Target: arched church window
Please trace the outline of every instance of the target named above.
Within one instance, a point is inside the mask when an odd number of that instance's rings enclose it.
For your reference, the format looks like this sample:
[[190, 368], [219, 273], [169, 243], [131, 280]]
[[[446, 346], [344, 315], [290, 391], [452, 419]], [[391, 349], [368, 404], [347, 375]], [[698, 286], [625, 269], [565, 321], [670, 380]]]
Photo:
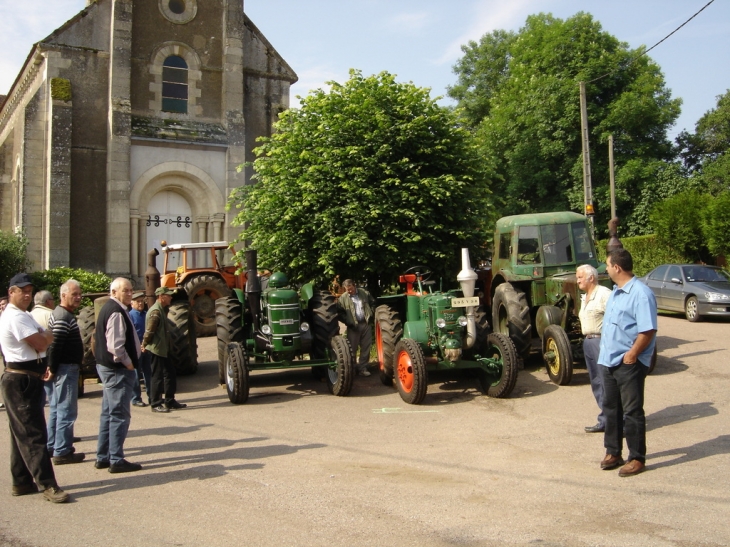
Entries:
[[168, 112], [187, 113], [188, 99], [188, 66], [184, 59], [179, 56], [173, 55], [166, 58], [163, 64], [162, 103], [162, 110]]

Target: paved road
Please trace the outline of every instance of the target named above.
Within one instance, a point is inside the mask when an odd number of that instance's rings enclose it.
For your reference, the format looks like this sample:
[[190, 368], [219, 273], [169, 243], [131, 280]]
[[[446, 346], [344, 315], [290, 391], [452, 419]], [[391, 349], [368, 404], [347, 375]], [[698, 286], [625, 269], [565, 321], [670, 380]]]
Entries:
[[[334, 397], [306, 371], [255, 374], [250, 402], [239, 407], [229, 404], [224, 391], [216, 386], [215, 339], [200, 340], [200, 373], [180, 380], [179, 398], [191, 407], [165, 416], [135, 407], [126, 456], [145, 467], [139, 474], [111, 475], [92, 466], [101, 393], [97, 385], [86, 385], [88, 395], [81, 400], [77, 434], [84, 437], [77, 450], [88, 452], [91, 461], [56, 468], [60, 484], [73, 495], [73, 503], [59, 506], [45, 502], [40, 495], [11, 498], [7, 432], [0, 437], [0, 544], [17, 547], [302, 545], [403, 546], [666, 546], [727, 545], [730, 538], [730, 322], [688, 323], [679, 316], [661, 316], [659, 361], [647, 385], [648, 470], [638, 477], [618, 478], [617, 473], [598, 470], [603, 453], [602, 436], [583, 433], [583, 426], [594, 423], [596, 411], [584, 369], [578, 371], [571, 386], [556, 387], [536, 363], [521, 372], [512, 398], [498, 401], [480, 395], [471, 378], [432, 378], [424, 405], [406, 406], [394, 391], [381, 385], [377, 377], [358, 378], [349, 398]], [[5, 413], [0, 411], [0, 429], [7, 431]]]

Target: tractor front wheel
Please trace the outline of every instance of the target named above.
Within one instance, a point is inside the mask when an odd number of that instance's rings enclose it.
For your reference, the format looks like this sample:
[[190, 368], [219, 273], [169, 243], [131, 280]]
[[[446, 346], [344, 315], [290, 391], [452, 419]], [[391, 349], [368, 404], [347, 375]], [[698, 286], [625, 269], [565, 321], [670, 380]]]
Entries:
[[530, 355], [532, 332], [530, 310], [525, 293], [515, 288], [511, 283], [505, 282], [497, 287], [494, 294], [492, 308], [493, 319], [492, 324], [493, 331], [507, 335], [513, 342], [518, 353], [524, 360]]
[[185, 283], [184, 288], [187, 293], [189, 298], [197, 336], [203, 337], [208, 336], [216, 335], [216, 300], [231, 295], [231, 290], [221, 278], [208, 274], [203, 274], [194, 277]]
[[226, 373], [226, 386], [229, 399], [232, 404], [243, 404], [248, 400], [250, 386], [249, 381], [248, 358], [245, 348], [242, 344], [234, 342], [228, 345], [227, 350]]
[[482, 390], [488, 397], [505, 398], [509, 396], [515, 386], [518, 374], [518, 359], [515, 347], [511, 340], [506, 335], [499, 333], [493, 333], [487, 336], [486, 343], [487, 347], [485, 357], [497, 360], [501, 362], [501, 370], [498, 376], [489, 374], [482, 369], [477, 369], [479, 381]]
[[168, 357], [175, 366], [178, 375], [188, 375], [196, 373], [198, 365], [197, 354], [197, 341], [195, 327], [190, 312], [190, 304], [186, 301], [176, 301], [171, 304], [168, 310], [168, 328], [170, 336], [170, 345]]
[[226, 384], [226, 365], [227, 347], [230, 342], [242, 342], [244, 339], [244, 334], [242, 322], [242, 306], [238, 299], [234, 296], [221, 298], [216, 300], [215, 314], [217, 339], [219, 384]]
[[415, 340], [404, 338], [399, 341], [395, 348], [395, 361], [396, 365], [395, 376], [396, 387], [403, 401], [409, 404], [420, 404], [423, 400], [427, 392], [427, 384], [428, 380], [424, 354], [421, 348]]
[[572, 378], [573, 368], [573, 356], [570, 341], [565, 331], [558, 325], [550, 325], [544, 330], [543, 341], [543, 354], [549, 377], [556, 385], [565, 385], [569, 384]]
[[334, 368], [327, 368], [326, 378], [329, 391], [334, 395], [339, 396], [347, 396], [351, 390], [355, 373], [353, 351], [347, 339], [341, 336], [334, 336], [331, 341], [331, 353], [336, 363]]
[[381, 382], [387, 386], [392, 386], [394, 373], [394, 356], [396, 344], [403, 334], [403, 327], [398, 315], [393, 309], [386, 305], [382, 305], [376, 308], [375, 315], [375, 333], [377, 354], [379, 363], [379, 371]]

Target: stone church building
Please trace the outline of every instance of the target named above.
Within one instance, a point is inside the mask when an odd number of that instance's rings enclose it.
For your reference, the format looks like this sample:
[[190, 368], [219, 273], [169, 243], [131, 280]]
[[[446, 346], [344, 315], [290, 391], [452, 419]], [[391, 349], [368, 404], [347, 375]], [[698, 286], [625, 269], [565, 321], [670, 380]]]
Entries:
[[6, 97], [0, 96], [0, 230], [23, 230], [29, 241], [29, 255], [35, 271], [64, 265], [117, 275], [143, 276], [146, 265], [146, 253], [163, 239], [173, 243], [231, 240], [235, 237], [225, 205], [231, 189], [250, 182], [251, 170], [238, 171], [238, 165], [253, 160], [257, 137], [270, 135], [278, 114], [289, 106], [289, 89], [298, 77], [244, 13], [242, 0], [87, 0], [87, 7], [45, 39], [35, 44]]

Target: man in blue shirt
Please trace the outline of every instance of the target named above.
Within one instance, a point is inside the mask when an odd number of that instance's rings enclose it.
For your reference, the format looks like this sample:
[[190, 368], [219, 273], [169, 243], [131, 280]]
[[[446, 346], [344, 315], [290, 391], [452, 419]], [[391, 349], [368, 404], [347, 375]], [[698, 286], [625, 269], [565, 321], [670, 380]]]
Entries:
[[[601, 469], [608, 470], [623, 465], [619, 471], [619, 476], [631, 476], [642, 472], [645, 467], [646, 445], [646, 426], [644, 408], [644, 384], [654, 347], [657, 327], [657, 308], [655, 298], [651, 290], [633, 275], [633, 260], [630, 253], [623, 248], [610, 251], [607, 257], [607, 272], [616, 285], [607, 303], [602, 326], [600, 351], [598, 363], [603, 366], [604, 397], [603, 410], [606, 420], [604, 439], [606, 455], [601, 464]], [[629, 451], [628, 461], [625, 465], [621, 456], [624, 433]]]

